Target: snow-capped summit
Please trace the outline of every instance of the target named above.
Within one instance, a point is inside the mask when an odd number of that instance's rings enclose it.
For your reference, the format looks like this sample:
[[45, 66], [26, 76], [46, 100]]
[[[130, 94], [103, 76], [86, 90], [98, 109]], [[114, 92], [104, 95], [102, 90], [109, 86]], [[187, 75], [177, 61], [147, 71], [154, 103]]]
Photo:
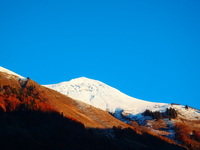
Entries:
[[150, 102], [134, 98], [127, 95], [114, 88], [103, 83], [97, 80], [90, 79], [85, 77], [81, 77], [79, 78], [73, 79], [69, 81], [56, 84], [48, 85], [43, 85], [46, 87], [53, 89], [74, 99], [76, 99], [84, 102], [98, 108], [111, 112], [116, 112], [116, 110], [123, 110], [123, 113], [135, 115], [140, 114], [146, 110], [147, 109], [151, 109], [149, 110], [155, 111], [159, 110], [160, 111], [165, 110], [168, 106], [168, 104], [164, 103], [158, 103]]
[[9, 74], [14, 75], [20, 78], [24, 78], [24, 77], [14, 72], [0, 66], [0, 72], [4, 72]]

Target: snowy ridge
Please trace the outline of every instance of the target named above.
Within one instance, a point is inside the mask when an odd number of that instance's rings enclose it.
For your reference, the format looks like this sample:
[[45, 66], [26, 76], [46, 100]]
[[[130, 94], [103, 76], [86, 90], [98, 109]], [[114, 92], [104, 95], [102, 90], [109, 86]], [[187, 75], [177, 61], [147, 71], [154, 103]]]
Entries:
[[0, 72], [4, 72], [9, 74], [14, 75], [20, 78], [24, 78], [24, 77], [20, 75], [9, 70], [0, 66]]
[[114, 113], [119, 110], [121, 112], [123, 112], [123, 114], [127, 115], [131, 114], [133, 116], [139, 115], [139, 116], [147, 109], [148, 109], [152, 111], [165, 111], [168, 106], [169, 108], [169, 104], [163, 103], [158, 103], [150, 102], [134, 98], [127, 95], [114, 88], [103, 83], [99, 81], [82, 77], [81, 78], [73, 79], [67, 82], [62, 82], [57, 84], [47, 85], [43, 85], [46, 87], [53, 89], [74, 99], [76, 99], [84, 102], [100, 109]]

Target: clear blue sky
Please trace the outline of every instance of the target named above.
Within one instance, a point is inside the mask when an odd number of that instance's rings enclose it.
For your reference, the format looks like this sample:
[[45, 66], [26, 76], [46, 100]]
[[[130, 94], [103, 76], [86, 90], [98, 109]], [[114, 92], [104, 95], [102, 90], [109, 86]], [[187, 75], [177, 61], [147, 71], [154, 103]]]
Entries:
[[169, 0], [165, 1], [161, 0], [120, 0], [83, 0], [24, 0], [0, 0], [0, 65], [19, 74], [30, 78], [41, 84], [51, 84], [60, 82], [83, 76], [101, 81], [116, 88], [129, 95], [140, 99], [157, 102], [164, 102], [169, 103], [174, 102], [189, 105], [200, 109], [200, 0]]

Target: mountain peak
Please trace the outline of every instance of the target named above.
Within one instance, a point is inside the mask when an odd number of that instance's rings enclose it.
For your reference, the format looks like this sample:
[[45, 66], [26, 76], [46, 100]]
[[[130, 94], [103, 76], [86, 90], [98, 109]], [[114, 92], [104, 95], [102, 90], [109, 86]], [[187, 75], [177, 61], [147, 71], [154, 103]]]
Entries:
[[99, 83], [100, 81], [92, 79], [85, 77], [81, 77], [73, 79], [69, 81], [66, 81], [73, 84], [82, 84], [84, 83], [87, 84], [85, 83], [90, 84]]
[[167, 106], [168, 108], [168, 104], [162, 103], [155, 103], [142, 100], [131, 97], [108, 85], [100, 81], [91, 79], [85, 77], [81, 77], [79, 78], [73, 79], [69, 81], [51, 85], [44, 85], [47, 87], [53, 89], [74, 99], [82, 101], [93, 106], [107, 111], [114, 112], [119, 109], [124, 111], [126, 113], [130, 113], [134, 115], [140, 114], [146, 110], [146, 109], [150, 109], [155, 111], [160, 110], [164, 110]]
[[0, 72], [3, 72], [9, 74], [14, 75], [20, 78], [24, 78], [24, 77], [12, 71], [5, 68], [1, 66], [0, 67]]
[[75, 80], [82, 81], [86, 81], [93, 80], [86, 77], [78, 77], [80, 78], [76, 78], [69, 81], [77, 81]]

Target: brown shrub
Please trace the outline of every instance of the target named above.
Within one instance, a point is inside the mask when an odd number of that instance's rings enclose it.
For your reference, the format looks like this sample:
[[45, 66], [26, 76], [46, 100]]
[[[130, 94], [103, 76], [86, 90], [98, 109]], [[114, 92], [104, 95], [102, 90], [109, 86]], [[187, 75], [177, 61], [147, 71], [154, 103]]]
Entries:
[[193, 136], [196, 141], [200, 142], [200, 132], [199, 131], [193, 130]]
[[191, 143], [191, 139], [190, 135], [191, 131], [188, 126], [183, 123], [177, 123], [175, 126], [176, 131], [175, 136], [177, 140], [179, 140], [182, 144], [186, 145], [190, 145]]

